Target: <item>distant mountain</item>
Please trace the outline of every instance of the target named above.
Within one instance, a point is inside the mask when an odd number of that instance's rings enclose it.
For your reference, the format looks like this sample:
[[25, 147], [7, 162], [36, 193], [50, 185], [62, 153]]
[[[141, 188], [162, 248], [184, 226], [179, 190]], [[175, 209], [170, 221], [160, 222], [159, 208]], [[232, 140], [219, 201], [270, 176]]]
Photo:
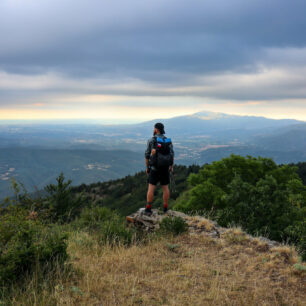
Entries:
[[219, 132], [230, 131], [253, 130], [274, 129], [299, 123], [304, 123], [301, 121], [289, 119], [276, 120], [263, 117], [230, 115], [229, 114], [210, 112], [199, 112], [192, 115], [181, 116], [168, 119], [158, 119], [142, 123], [134, 126], [144, 128], [148, 128], [152, 129], [153, 124], [158, 121], [162, 121], [165, 125], [167, 130], [173, 135], [197, 135], [205, 133], [208, 134], [215, 134]]
[[209, 163], [219, 160], [232, 154], [238, 154], [236, 155], [246, 156], [248, 155], [256, 157], [261, 156], [261, 157], [272, 158], [276, 163], [281, 164], [297, 163], [302, 161], [306, 161], [306, 151], [300, 150], [285, 151], [274, 149], [272, 145], [271, 148], [262, 148], [258, 146], [254, 145], [238, 145], [236, 146], [232, 146], [216, 148], [212, 148], [201, 152], [198, 158], [200, 164]]
[[[296, 120], [286, 119], [279, 120], [253, 116], [244, 116], [230, 115], [222, 113], [204, 112], [200, 112], [192, 115], [180, 116], [167, 119], [157, 119], [136, 124], [113, 125], [57, 123], [57, 125], [48, 123], [44, 124], [10, 125], [4, 124], [0, 125], [0, 147], [18, 146], [29, 147], [67, 148], [106, 149], [121, 149], [136, 150], [145, 143], [147, 138], [152, 134], [153, 127], [156, 122], [160, 121], [164, 123], [167, 135], [181, 140], [187, 138], [201, 136], [203, 141], [205, 137], [210, 141], [217, 142], [245, 141], [254, 136], [265, 135], [271, 133], [280, 128], [300, 124], [305, 124], [305, 122]], [[132, 143], [125, 148], [124, 145]]]
[[274, 131], [266, 135], [262, 135], [258, 136], [253, 139], [253, 143], [258, 146], [265, 149], [271, 149], [275, 150], [275, 149], [288, 152], [293, 151], [302, 151], [306, 152], [306, 123], [303, 124], [293, 125], [283, 127]]

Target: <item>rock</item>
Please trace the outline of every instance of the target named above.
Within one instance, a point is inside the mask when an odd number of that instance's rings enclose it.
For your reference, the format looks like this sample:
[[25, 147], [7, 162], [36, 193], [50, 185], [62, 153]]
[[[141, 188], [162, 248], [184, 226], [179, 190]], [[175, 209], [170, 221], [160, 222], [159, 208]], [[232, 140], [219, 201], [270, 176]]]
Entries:
[[220, 233], [223, 233], [225, 229], [216, 225], [216, 223], [203, 217], [197, 216], [189, 216], [181, 212], [170, 210], [165, 214], [160, 213], [158, 210], [154, 209], [152, 211], [152, 215], [147, 215], [144, 208], [140, 208], [137, 212], [131, 215], [126, 217], [127, 223], [132, 226], [139, 228], [145, 231], [153, 231], [159, 228], [159, 224], [163, 218], [168, 217], [179, 217], [183, 218], [188, 225], [189, 231], [198, 233], [202, 232], [206, 232], [208, 236], [220, 238]]
[[189, 217], [185, 214], [180, 212], [170, 210], [165, 214], [160, 213], [157, 209], [152, 209], [152, 213], [151, 215], [147, 215], [144, 208], [140, 208], [137, 212], [131, 215], [126, 217], [127, 223], [132, 226], [142, 229], [146, 231], [153, 231], [159, 228], [159, 224], [162, 220], [163, 218], [168, 217], [183, 217], [181, 218], [186, 219]]
[[[131, 226], [148, 232], [153, 231], [159, 229], [159, 224], [163, 218], [168, 217], [180, 217], [184, 219], [188, 226], [189, 232], [193, 234], [198, 234], [202, 233], [210, 237], [215, 238], [222, 238], [222, 234], [232, 230], [232, 229], [219, 226], [217, 222], [213, 221], [201, 216], [189, 216], [181, 212], [170, 210], [165, 214], [162, 213], [155, 209], [152, 210], [152, 215], [145, 214], [145, 208], [140, 208], [137, 212], [131, 215], [126, 217], [127, 223]], [[281, 243], [274, 241], [268, 239], [264, 237], [254, 237], [250, 235], [246, 234], [250, 241], [253, 241], [254, 247], [257, 251], [263, 252], [274, 247], [280, 246]], [[258, 240], [262, 242], [261, 244], [258, 244]]]

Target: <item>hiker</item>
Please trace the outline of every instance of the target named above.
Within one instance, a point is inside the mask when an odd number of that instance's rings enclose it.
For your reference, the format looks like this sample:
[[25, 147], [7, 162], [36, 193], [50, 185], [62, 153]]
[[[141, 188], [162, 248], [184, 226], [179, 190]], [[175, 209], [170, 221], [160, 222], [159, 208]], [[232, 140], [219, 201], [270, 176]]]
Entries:
[[174, 155], [173, 146], [170, 138], [164, 136], [165, 132], [163, 123], [156, 123], [154, 126], [153, 134], [152, 138], [148, 140], [146, 149], [145, 154], [146, 172], [148, 177], [148, 181], [147, 204], [145, 209], [145, 213], [149, 215], [152, 214], [152, 210], [151, 210], [154, 197], [154, 193], [157, 183], [159, 182], [163, 190], [163, 210], [165, 214], [168, 209], [168, 202], [170, 195], [168, 186], [170, 182], [170, 170], [173, 174], [173, 169]]

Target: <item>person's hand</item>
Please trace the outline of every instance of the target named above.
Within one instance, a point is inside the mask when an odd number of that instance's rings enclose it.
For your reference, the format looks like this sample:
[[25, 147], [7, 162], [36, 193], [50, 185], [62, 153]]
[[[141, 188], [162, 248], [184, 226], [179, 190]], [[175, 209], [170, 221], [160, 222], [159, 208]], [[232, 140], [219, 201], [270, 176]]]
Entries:
[[151, 169], [147, 167], [146, 170], [146, 174], [149, 175], [150, 170]]
[[151, 154], [154, 155], [156, 154], [156, 149], [152, 149]]
[[173, 167], [174, 166], [170, 166], [169, 169], [169, 171], [173, 173], [174, 172]]

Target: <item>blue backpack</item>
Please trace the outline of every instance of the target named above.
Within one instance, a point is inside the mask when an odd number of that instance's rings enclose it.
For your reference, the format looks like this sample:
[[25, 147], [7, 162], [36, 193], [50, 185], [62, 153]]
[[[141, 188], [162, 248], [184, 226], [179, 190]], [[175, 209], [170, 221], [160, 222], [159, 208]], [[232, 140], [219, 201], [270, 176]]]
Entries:
[[154, 136], [153, 148], [156, 149], [156, 154], [152, 156], [152, 165], [158, 169], [163, 168], [167, 168], [173, 164], [173, 157], [171, 154], [170, 147], [172, 143], [171, 138], [164, 137], [166, 136], [160, 137]]

